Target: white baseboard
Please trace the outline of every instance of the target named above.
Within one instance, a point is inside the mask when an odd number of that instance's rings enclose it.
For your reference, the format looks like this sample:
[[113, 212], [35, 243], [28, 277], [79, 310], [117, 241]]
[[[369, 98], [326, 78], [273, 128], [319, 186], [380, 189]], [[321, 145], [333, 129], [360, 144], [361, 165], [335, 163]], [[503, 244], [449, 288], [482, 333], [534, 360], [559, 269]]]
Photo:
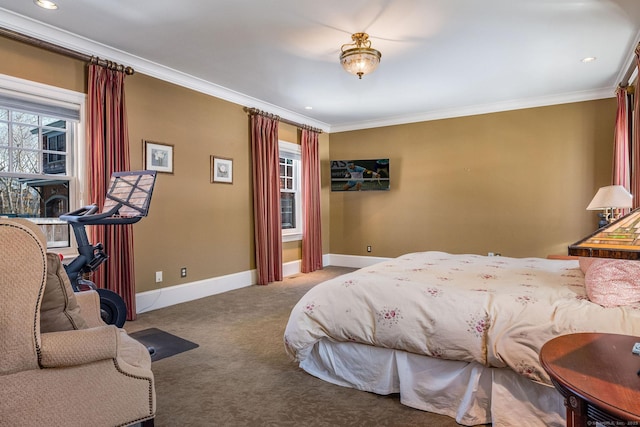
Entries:
[[381, 257], [363, 256], [346, 255], [338, 254], [329, 254], [329, 263], [328, 265], [345, 267], [360, 268], [366, 267], [385, 261], [389, 260], [390, 258]]
[[[168, 287], [144, 292], [136, 293], [136, 301], [137, 313], [142, 313], [194, 300], [253, 285], [257, 282], [256, 270], [246, 271]], [[360, 268], [386, 260], [389, 258], [371, 257], [366, 257], [346, 255], [324, 254], [323, 259], [323, 266], [331, 265], [347, 267]], [[283, 263], [283, 276], [285, 277], [300, 273], [301, 269], [301, 260]]]
[[301, 271], [301, 260], [297, 260], [297, 261], [288, 262], [283, 264], [283, 276], [286, 277], [291, 276], [297, 274]]
[[256, 270], [252, 270], [243, 272], [177, 285], [139, 293], [136, 294], [136, 308], [137, 313], [141, 313], [166, 307], [233, 290], [249, 286], [256, 283]]

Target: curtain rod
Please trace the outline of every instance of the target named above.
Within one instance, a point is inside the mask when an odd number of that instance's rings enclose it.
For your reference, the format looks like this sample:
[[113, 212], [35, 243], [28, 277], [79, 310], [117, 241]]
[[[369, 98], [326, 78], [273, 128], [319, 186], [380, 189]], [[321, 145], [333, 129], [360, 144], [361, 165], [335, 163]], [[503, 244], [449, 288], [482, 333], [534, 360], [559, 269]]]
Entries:
[[316, 132], [320, 134], [324, 132], [321, 129], [315, 128], [311, 126], [302, 124], [286, 119], [270, 113], [265, 112], [255, 108], [244, 107], [244, 111], [251, 115], [261, 115], [273, 119], [275, 119], [284, 123], [289, 124], [301, 129], [304, 129]]
[[95, 56], [88, 55], [48, 42], [29, 36], [19, 33], [15, 31], [0, 27], [0, 35], [5, 37], [56, 53], [69, 57], [87, 62], [91, 62], [104, 67], [124, 72], [128, 75], [132, 75], [136, 72], [132, 67], [121, 65], [111, 61], [99, 58]]

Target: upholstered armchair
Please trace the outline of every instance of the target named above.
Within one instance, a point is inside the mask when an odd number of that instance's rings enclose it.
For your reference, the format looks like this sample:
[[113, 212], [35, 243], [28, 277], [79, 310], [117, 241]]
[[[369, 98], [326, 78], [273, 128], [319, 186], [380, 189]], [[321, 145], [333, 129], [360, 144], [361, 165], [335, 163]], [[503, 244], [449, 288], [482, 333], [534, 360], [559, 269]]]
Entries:
[[0, 426], [121, 426], [133, 424], [153, 425], [155, 410], [154, 376], [151, 370], [151, 360], [147, 349], [116, 326], [104, 324], [100, 317], [98, 296], [95, 290], [74, 294], [57, 255], [47, 253], [45, 237], [36, 225], [26, 220], [0, 219]]

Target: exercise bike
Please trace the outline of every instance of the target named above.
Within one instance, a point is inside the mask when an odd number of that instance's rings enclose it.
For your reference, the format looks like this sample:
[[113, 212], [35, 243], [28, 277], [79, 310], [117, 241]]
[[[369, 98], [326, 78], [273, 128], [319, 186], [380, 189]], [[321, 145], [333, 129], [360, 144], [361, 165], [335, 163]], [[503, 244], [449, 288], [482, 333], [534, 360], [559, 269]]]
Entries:
[[122, 327], [126, 320], [126, 305], [122, 297], [115, 292], [107, 289], [99, 288], [89, 279], [91, 273], [97, 270], [108, 258], [102, 243], [91, 245], [84, 227], [88, 225], [117, 225], [132, 224], [137, 222], [147, 215], [156, 176], [156, 171], [144, 171], [114, 172], [111, 178], [102, 213], [97, 213], [98, 209], [97, 204], [89, 205], [62, 215], [58, 218], [69, 223], [73, 230], [78, 248], [78, 256], [64, 267], [69, 278], [73, 289], [76, 293], [88, 289], [96, 290], [100, 298], [100, 309], [102, 320], [106, 323]]

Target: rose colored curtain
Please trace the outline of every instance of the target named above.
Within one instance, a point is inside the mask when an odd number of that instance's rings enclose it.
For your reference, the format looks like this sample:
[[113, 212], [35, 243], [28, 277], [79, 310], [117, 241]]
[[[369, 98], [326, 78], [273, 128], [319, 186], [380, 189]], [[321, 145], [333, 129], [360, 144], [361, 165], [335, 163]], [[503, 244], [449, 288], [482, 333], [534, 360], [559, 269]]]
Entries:
[[640, 43], [636, 48], [635, 53], [636, 59], [636, 63], [638, 70], [638, 76], [636, 79], [636, 86], [634, 94], [634, 104], [632, 122], [633, 120], [633, 130], [631, 148], [632, 155], [631, 172], [631, 186], [630, 191], [634, 197], [633, 198], [633, 209], [640, 207], [640, 91], [638, 86], [640, 86]]
[[255, 113], [251, 118], [252, 159], [253, 168], [255, 248], [257, 279], [257, 285], [266, 285], [271, 282], [282, 280], [282, 234], [281, 227], [279, 167], [278, 122], [277, 118], [271, 118]]
[[[627, 103], [627, 87], [619, 87], [616, 92], [617, 100], [617, 110], [614, 134], [613, 172], [612, 185], [621, 185], [630, 192], [629, 140], [628, 114]], [[620, 209], [623, 215], [627, 213], [628, 209]]]
[[322, 268], [322, 242], [321, 219], [320, 196], [321, 183], [320, 180], [320, 166], [318, 140], [318, 132], [306, 129], [301, 130], [302, 191], [304, 216], [303, 225], [302, 252], [302, 262], [301, 271], [304, 273], [312, 272]]
[[[124, 72], [110, 69], [90, 63], [88, 71], [88, 118], [87, 122], [89, 198], [102, 211], [108, 184], [113, 172], [130, 170], [129, 145], [124, 92]], [[127, 308], [127, 320], [135, 320], [136, 315], [132, 225], [118, 225], [116, 226], [91, 226], [89, 232], [91, 243], [102, 242], [109, 259], [94, 274], [93, 280], [98, 287], [110, 289], [120, 295], [125, 301]]]

